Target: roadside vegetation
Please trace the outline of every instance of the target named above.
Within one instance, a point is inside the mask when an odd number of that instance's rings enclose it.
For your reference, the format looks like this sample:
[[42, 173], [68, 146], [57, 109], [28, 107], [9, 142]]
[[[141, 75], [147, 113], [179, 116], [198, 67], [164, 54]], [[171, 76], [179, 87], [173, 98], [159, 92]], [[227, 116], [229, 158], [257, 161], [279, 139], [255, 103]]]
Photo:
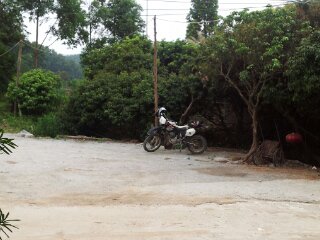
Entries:
[[[313, 155], [320, 155], [320, 129], [319, 125], [320, 87], [320, 2], [315, 0], [294, 2], [280, 7], [268, 7], [264, 10], [254, 11], [245, 10], [233, 13], [224, 18], [217, 16], [217, 0], [212, 0], [205, 10], [199, 1], [192, 1], [192, 8], [187, 18], [189, 24], [186, 35], [186, 40], [162, 41], [158, 43], [159, 102], [168, 109], [171, 118], [184, 123], [192, 116], [200, 116], [211, 128], [205, 133], [210, 145], [219, 146], [249, 148], [248, 156], [257, 149], [259, 142], [264, 139], [284, 140], [286, 133], [297, 132], [303, 135], [304, 144]], [[15, 81], [15, 58], [18, 52], [12, 51], [0, 58], [1, 101], [0, 110], [2, 114], [1, 127], [8, 131], [17, 131], [25, 129], [37, 135], [54, 137], [60, 134], [82, 135], [120, 139], [142, 139], [153, 120], [153, 43], [142, 34], [144, 25], [141, 15], [142, 8], [133, 0], [110, 1], [106, 2], [93, 0], [88, 12], [81, 7], [80, 1], [53, 1], [56, 6], [47, 5], [33, 1], [4, 1], [0, 3], [1, 18], [0, 55], [24, 37], [23, 33], [22, 13], [27, 12], [36, 19], [43, 18], [49, 13], [57, 14], [57, 23], [64, 21], [65, 25], [57, 24], [53, 29], [54, 35], [72, 45], [83, 43], [87, 46], [81, 54], [81, 70], [75, 72], [68, 71], [74, 67], [64, 62], [61, 67], [54, 65], [59, 57], [46, 47], [45, 52], [52, 54], [52, 63], [42, 57], [40, 51], [28, 52], [29, 63], [33, 56], [37, 66], [24, 62], [23, 73], [17, 85]], [[14, 101], [20, 106], [16, 116], [12, 115]], [[37, 50], [41, 49], [37, 41], [30, 44]], [[208, 19], [202, 19], [203, 11], [208, 11]], [[69, 13], [71, 8], [75, 12], [71, 17]], [[320, 164], [315, 160], [309, 160], [314, 164]]]

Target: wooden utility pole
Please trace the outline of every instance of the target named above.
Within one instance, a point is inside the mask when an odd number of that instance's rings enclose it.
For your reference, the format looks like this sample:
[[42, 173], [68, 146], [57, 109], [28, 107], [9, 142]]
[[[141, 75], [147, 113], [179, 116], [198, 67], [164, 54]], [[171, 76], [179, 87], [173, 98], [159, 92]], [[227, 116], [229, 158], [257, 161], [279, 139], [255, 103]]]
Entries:
[[34, 68], [38, 68], [38, 46], [39, 30], [39, 16], [37, 16], [36, 21], [36, 45], [34, 51]]
[[148, 16], [149, 8], [149, 0], [146, 0], [146, 36], [148, 39], [148, 20], [149, 14]]
[[[20, 75], [21, 73], [22, 54], [23, 41], [21, 40], [20, 39], [19, 44], [18, 58], [17, 63], [17, 70], [16, 83], [16, 87], [18, 87]], [[14, 116], [16, 116], [18, 105], [17, 98], [14, 103]]]
[[[158, 76], [157, 59], [157, 39], [156, 34], [157, 36], [156, 25], [156, 14], [154, 17], [154, 64], [153, 68], [154, 82], [154, 112], [156, 113], [158, 109]], [[158, 124], [158, 119], [156, 115], [155, 117], [155, 126], [159, 125]]]

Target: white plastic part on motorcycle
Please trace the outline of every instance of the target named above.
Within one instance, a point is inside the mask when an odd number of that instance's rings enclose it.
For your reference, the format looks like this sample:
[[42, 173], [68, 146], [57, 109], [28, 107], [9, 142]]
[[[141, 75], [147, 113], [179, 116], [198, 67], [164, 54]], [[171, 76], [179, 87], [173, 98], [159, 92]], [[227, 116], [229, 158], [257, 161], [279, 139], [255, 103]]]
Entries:
[[167, 121], [165, 117], [161, 116], [159, 120], [160, 125], [162, 125], [166, 124], [166, 120]]
[[194, 135], [196, 132], [197, 131], [193, 128], [191, 128], [186, 131], [186, 136], [190, 136], [189, 137]]

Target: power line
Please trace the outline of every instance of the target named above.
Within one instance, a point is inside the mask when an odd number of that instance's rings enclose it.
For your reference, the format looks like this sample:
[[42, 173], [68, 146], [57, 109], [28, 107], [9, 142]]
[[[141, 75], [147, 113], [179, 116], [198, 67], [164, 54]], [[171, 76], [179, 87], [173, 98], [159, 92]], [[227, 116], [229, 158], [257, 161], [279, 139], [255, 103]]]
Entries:
[[[274, 5], [270, 5], [255, 7], [250, 7], [236, 8], [222, 9], [217, 10], [221, 12], [230, 11], [240, 11], [248, 9], [259, 9], [269, 7], [281, 7], [286, 5], [288, 5], [284, 3], [282, 4]], [[160, 16], [182, 16], [187, 14], [171, 13], [162, 13], [161, 14], [157, 14], [143, 15], [140, 16], [153, 16], [155, 15]], [[157, 11], [188, 11], [191, 9], [150, 9], [148, 10]]]
[[[171, 20], [159, 18], [157, 19], [161, 21], [171, 22], [182, 23], [184, 24], [189, 23], [187, 24], [192, 23], [203, 23], [218, 22], [222, 20], [220, 19], [208, 21], [190, 21], [192, 22], [184, 21]], [[228, 11], [231, 10], [244, 10], [249, 8], [243, 8], [241, 9], [228, 9]], [[279, 5], [273, 5], [270, 7], [276, 7], [285, 5], [287, 4], [283, 4]], [[251, 7], [254, 8], [258, 8], [256, 7]], [[157, 16], [159, 16], [158, 14]]]
[[180, 21], [172, 20], [157, 18], [159, 20], [169, 22], [184, 23], [189, 23], [187, 24], [192, 23], [209, 23], [221, 21], [221, 19], [206, 21], [190, 21], [192, 22], [184, 21]]
[[[219, 3], [218, 6], [225, 5], [241, 5], [248, 4], [255, 5], [270, 4], [270, 2], [240, 2], [242, 3], [236, 2], [222, 2], [224, 3]], [[179, 3], [184, 4], [191, 3], [191, 1], [186, 1], [168, 0], [146, 0], [144, 1], [155, 2], [172, 3]], [[280, 3], [282, 2], [286, 2], [286, 0], [274, 0], [276, 1], [271, 1], [274, 2]]]
[[[218, 11], [227, 11], [232, 10], [249, 9], [253, 9], [265, 7], [272, 6], [270, 7], [282, 6], [286, 4], [284, 3], [281, 4], [273, 5], [270, 4], [258, 6], [252, 7], [233, 8], [223, 9], [218, 9]], [[166, 9], [147, 9], [150, 11], [189, 11], [190, 9], [191, 8], [186, 9], [176, 8], [170, 8]], [[200, 10], [204, 10], [206, 9], [201, 9], [200, 7]]]
[[2, 54], [0, 56], [1, 57], [7, 54], [15, 48], [20, 42], [21, 41], [18, 42], [8, 50]]
[[35, 50], [37, 50], [44, 53], [48, 53], [48, 51], [42, 50], [39, 48], [37, 48], [28, 43], [24, 41], [23, 42], [24, 44], [29, 47]]
[[166, 13], [162, 14], [151, 14], [147, 15], [145, 14], [140, 16], [144, 16], [153, 17], [154, 15], [161, 16], [186, 16], [186, 14], [179, 14], [171, 13], [173, 14], [169, 13], [167, 14]]

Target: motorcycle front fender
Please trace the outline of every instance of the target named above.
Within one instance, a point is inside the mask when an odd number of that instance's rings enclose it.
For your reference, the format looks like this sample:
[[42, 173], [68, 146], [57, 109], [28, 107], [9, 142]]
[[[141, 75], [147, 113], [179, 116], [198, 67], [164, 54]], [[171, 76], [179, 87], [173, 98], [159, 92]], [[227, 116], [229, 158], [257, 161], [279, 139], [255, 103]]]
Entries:
[[159, 126], [158, 127], [154, 127], [149, 130], [147, 134], [148, 135], [150, 135], [155, 134], [160, 132], [162, 128]]

